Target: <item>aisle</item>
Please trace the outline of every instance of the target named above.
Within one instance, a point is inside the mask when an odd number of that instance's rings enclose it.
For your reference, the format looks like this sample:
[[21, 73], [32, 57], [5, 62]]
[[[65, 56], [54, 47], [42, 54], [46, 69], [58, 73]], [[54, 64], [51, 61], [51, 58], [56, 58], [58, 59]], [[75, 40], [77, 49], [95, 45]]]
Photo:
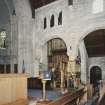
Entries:
[[[50, 100], [54, 100], [61, 96], [62, 95], [60, 91], [56, 90], [46, 90], [46, 97]], [[36, 89], [29, 89], [28, 91], [28, 95], [29, 97], [33, 97], [37, 99], [41, 99], [42, 97], [42, 90]]]

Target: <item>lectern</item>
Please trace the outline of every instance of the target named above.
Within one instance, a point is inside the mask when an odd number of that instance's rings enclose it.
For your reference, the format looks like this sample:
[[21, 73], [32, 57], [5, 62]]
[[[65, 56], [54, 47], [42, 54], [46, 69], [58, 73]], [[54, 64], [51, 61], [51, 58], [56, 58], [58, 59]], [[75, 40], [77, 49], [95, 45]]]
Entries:
[[51, 75], [50, 71], [46, 70], [48, 71], [43, 71], [42, 74], [43, 72], [42, 77], [43, 89], [43, 100], [46, 100], [46, 82], [47, 80], [51, 80]]

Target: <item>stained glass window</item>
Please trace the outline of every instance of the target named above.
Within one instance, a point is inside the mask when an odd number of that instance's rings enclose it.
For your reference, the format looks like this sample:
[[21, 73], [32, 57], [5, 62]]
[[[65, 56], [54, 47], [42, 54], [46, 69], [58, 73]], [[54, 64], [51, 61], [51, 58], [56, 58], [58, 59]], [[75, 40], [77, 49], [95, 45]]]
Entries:
[[4, 28], [1, 32], [0, 30], [0, 48], [5, 48], [6, 47], [5, 43], [6, 37], [6, 30]]

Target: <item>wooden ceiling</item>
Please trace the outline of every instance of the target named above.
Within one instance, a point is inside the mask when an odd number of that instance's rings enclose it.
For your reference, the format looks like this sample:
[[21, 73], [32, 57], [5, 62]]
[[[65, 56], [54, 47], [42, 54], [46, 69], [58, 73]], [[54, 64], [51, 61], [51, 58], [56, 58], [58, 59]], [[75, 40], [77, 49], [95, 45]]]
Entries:
[[89, 57], [94, 57], [105, 56], [105, 30], [103, 29], [99, 30], [98, 30], [91, 33], [86, 36], [84, 40], [88, 54]]
[[31, 5], [33, 9], [36, 9], [43, 6], [55, 1], [57, 0], [30, 0]]

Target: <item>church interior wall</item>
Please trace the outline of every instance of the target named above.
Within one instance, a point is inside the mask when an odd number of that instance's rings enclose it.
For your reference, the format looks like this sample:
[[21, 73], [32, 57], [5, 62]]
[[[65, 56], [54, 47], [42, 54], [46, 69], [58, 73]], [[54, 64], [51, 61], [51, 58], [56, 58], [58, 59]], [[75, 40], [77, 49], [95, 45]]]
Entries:
[[94, 66], [99, 66], [101, 68], [102, 72], [102, 79], [105, 80], [105, 57], [92, 57], [88, 59], [89, 65], [89, 71], [88, 69], [90, 75], [90, 69]]
[[0, 14], [2, 14], [2, 10], [3, 12], [4, 10], [3, 15], [0, 16], [0, 31], [4, 30], [6, 33], [6, 42], [5, 40], [6, 45], [5, 43], [6, 48], [0, 48], [0, 57], [1, 61], [0, 59], [0, 64], [5, 66], [5, 65], [9, 64], [10, 66], [11, 62], [11, 21], [10, 12], [12, 15], [11, 10], [8, 6], [8, 4], [5, 0], [1, 0], [0, 3], [1, 4], [0, 9]]
[[[0, 16], [0, 30], [5, 29], [7, 33], [6, 32], [7, 36], [6, 43], [7, 44], [6, 48], [0, 48], [0, 65], [5, 68], [4, 69], [5, 73], [8, 68], [13, 73], [15, 72], [14, 67], [18, 68], [18, 73], [23, 73], [28, 74], [28, 77], [39, 77], [40, 75], [40, 66], [42, 62], [46, 68], [42, 70], [47, 70], [48, 66], [48, 57], [47, 50], [47, 42], [55, 38], [62, 39], [64, 42], [66, 46], [64, 49], [57, 49], [58, 50], [63, 50], [66, 57], [64, 58], [67, 60], [63, 62], [63, 58], [62, 56], [62, 62], [59, 59], [61, 56], [57, 55], [58, 59], [54, 61], [54, 60], [50, 59], [55, 63], [50, 62], [51, 66], [56, 63], [57, 63], [58, 63], [57, 67], [55, 64], [54, 68], [58, 67], [58, 69], [65, 70], [66, 72], [65, 80], [69, 79], [70, 75], [74, 80], [73, 84], [75, 83], [75, 79], [81, 79], [82, 84], [86, 84], [90, 79], [90, 69], [94, 66], [99, 66], [102, 70], [102, 79], [105, 80], [105, 56], [101, 57], [89, 57], [86, 48], [84, 41], [84, 38], [90, 33], [96, 30], [101, 29], [105, 29], [105, 1], [103, 0], [73, 0], [73, 1], [72, 5], [68, 4], [68, 0], [56, 0], [56, 1], [39, 8], [35, 9], [35, 17], [33, 20], [32, 15], [31, 7], [29, 1], [29, 0], [16, 0], [0, 0], [0, 5], [1, 3], [3, 7], [4, 8], [0, 7], [0, 14], [3, 14], [3, 16]], [[80, 64], [78, 64], [78, 68], [80, 69], [80, 78], [75, 78], [76, 76], [76, 61], [79, 54], [78, 51], [80, 52]], [[59, 78], [63, 80], [63, 75], [62, 78]], [[56, 62], [57, 60], [61, 62], [57, 62]], [[66, 66], [63, 64], [65, 62]], [[3, 13], [4, 10], [4, 15]], [[53, 53], [51, 56], [52, 57]], [[59, 67], [62, 66], [61, 68]]]
[[[80, 40], [84, 38], [88, 33], [94, 31], [96, 29], [100, 28], [105, 27], [104, 17], [105, 15], [104, 10], [98, 13], [93, 13], [93, 6], [94, 0], [90, 1], [88, 0], [86, 1], [82, 0], [78, 1], [74, 0], [73, 5], [68, 7], [67, 0], [65, 1], [61, 0], [50, 4], [46, 6], [39, 8], [35, 11], [36, 15], [36, 19], [35, 24], [37, 27], [38, 40], [41, 40], [41, 42], [45, 42], [47, 38], [53, 38], [53, 36], [57, 36], [62, 38], [66, 42], [68, 50], [68, 53], [70, 57], [71, 55], [71, 59], [75, 59], [76, 55], [77, 57], [77, 52], [78, 46], [80, 42]], [[61, 10], [62, 12], [62, 24], [60, 27], [57, 23], [58, 15]], [[55, 22], [54, 27], [50, 27], [50, 23], [51, 15], [54, 14], [55, 20]], [[43, 23], [44, 17], [48, 18], [47, 19], [47, 27], [48, 28], [44, 29], [44, 21]], [[70, 45], [72, 48], [72, 50], [70, 50]], [[40, 49], [39, 47], [40, 51], [38, 52], [41, 52], [41, 47]], [[38, 46], [42, 47], [40, 45]], [[37, 43], [39, 44], [41, 43]], [[104, 6], [105, 8], [105, 5]]]
[[[96, 29], [100, 28], [105, 27], [104, 17], [105, 15], [104, 11], [105, 7], [105, 5], [103, 5], [103, 12], [101, 8], [98, 13], [94, 13], [93, 9], [93, 5], [95, 1], [96, 0], [89, 0], [83, 1], [85, 0], [78, 0], [80, 1], [75, 0], [73, 1], [73, 5], [68, 5], [68, 0], [59, 0], [35, 10], [35, 19], [32, 19], [31, 10], [30, 6], [29, 1], [23, 0], [24, 1], [20, 2], [17, 0], [13, 0], [14, 5], [11, 6], [10, 10], [11, 12], [14, 8], [17, 16], [12, 16], [10, 17], [8, 22], [10, 23], [5, 24], [12, 29], [8, 29], [8, 33], [13, 35], [12, 40], [13, 40], [11, 46], [8, 50], [8, 52], [7, 56], [12, 48], [12, 58], [14, 63], [19, 63], [18, 68], [20, 73], [22, 72], [23, 60], [25, 64], [26, 73], [31, 74], [37, 75], [38, 73], [38, 67], [39, 63], [42, 58], [41, 54], [43, 53], [42, 49], [45, 43], [47, 43], [48, 39], [55, 38], [60, 38], [64, 40], [67, 46], [67, 54], [72, 58], [70, 59], [75, 59], [77, 55], [77, 51], [80, 41], [90, 32]], [[59, 13], [62, 12], [62, 24], [60, 25], [59, 26], [58, 21]], [[51, 16], [54, 15], [54, 26], [52, 27], [50, 26]], [[47, 20], [46, 27], [44, 30], [44, 20], [45, 16]], [[9, 38], [8, 43], [12, 42]], [[5, 52], [3, 54], [1, 49], [0, 51], [3, 55]], [[12, 3], [8, 3], [9, 6]], [[2, 64], [3, 60], [1, 60]], [[22, 6], [25, 5], [25, 7]]]
[[15, 0], [14, 1], [15, 8], [16, 10], [16, 14], [18, 29], [18, 54], [17, 56], [18, 60], [18, 69], [21, 74], [24, 70], [25, 72], [26, 73], [30, 75], [33, 74], [33, 58], [34, 60], [33, 53], [33, 35], [35, 35], [36, 33], [33, 34], [33, 28], [34, 28], [33, 24], [34, 20], [32, 18], [30, 5], [28, 0], [24, 0], [20, 2], [21, 1]]

